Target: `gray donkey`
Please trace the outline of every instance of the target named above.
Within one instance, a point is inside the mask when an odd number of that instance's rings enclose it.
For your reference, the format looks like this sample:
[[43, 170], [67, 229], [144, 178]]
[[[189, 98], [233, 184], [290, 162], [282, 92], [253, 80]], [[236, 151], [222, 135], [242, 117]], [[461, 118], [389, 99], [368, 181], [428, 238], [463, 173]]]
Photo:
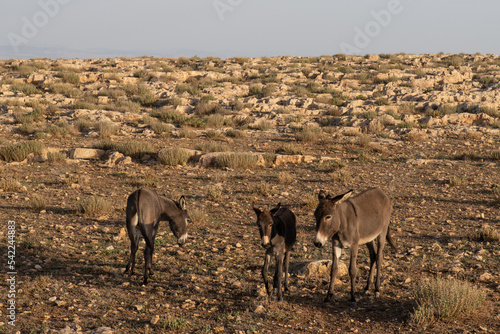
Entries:
[[[375, 286], [375, 296], [378, 297], [380, 293], [380, 269], [383, 258], [383, 251], [386, 239], [395, 250], [394, 244], [389, 233], [389, 225], [392, 208], [391, 201], [380, 188], [371, 188], [351, 198], [352, 190], [332, 198], [323, 191], [318, 194], [319, 203], [314, 213], [316, 221], [316, 231], [314, 245], [321, 248], [331, 238], [333, 251], [333, 260], [331, 272], [331, 279], [328, 292], [325, 301], [329, 301], [333, 295], [333, 286], [337, 275], [338, 263], [343, 247], [350, 247], [350, 261], [349, 272], [351, 284], [351, 301], [355, 301], [355, 284], [357, 272], [356, 262], [359, 245], [366, 244], [370, 255], [370, 269], [365, 294], [368, 290], [373, 280], [375, 263], [377, 271]], [[377, 250], [374, 242], [376, 238], [378, 242]]]
[[276, 267], [273, 287], [275, 293], [277, 289], [277, 297], [278, 301], [282, 301], [282, 288], [281, 288], [283, 264], [285, 264], [285, 279], [284, 286], [285, 292], [288, 291], [288, 274], [289, 268], [290, 252], [296, 240], [296, 218], [292, 211], [287, 208], [282, 208], [280, 203], [274, 208], [269, 211], [259, 208], [252, 202], [252, 206], [257, 216], [257, 223], [261, 237], [262, 245], [266, 250], [264, 264], [262, 270], [262, 275], [267, 292], [270, 297], [271, 293], [267, 278], [268, 272], [268, 268], [271, 256], [274, 254], [276, 258]]
[[152, 264], [152, 258], [154, 250], [154, 243], [160, 221], [168, 221], [171, 229], [174, 235], [177, 239], [179, 245], [183, 245], [188, 237], [187, 230], [190, 219], [187, 210], [184, 196], [181, 196], [178, 203], [164, 196], [160, 196], [152, 188], [140, 188], [131, 194], [127, 199], [126, 216], [126, 222], [128, 234], [131, 244], [131, 251], [130, 258], [126, 267], [125, 274], [130, 270], [130, 275], [133, 275], [135, 264], [135, 257], [138, 247], [141, 235], [143, 236], [146, 243], [144, 251], [144, 284], [147, 284], [148, 274], [153, 275]]

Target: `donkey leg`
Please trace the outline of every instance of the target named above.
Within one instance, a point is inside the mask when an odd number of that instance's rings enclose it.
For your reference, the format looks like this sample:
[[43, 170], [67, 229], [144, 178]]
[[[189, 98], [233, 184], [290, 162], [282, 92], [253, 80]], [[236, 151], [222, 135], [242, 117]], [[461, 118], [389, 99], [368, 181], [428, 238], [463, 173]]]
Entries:
[[370, 266], [369, 273], [367, 281], [367, 284], [364, 291], [366, 295], [367, 292], [368, 293], [370, 285], [372, 284], [375, 271], [374, 269], [375, 267], [376, 255], [374, 241], [373, 241], [366, 243], [369, 252], [370, 260]]
[[360, 247], [356, 244], [351, 245], [350, 261], [349, 272], [351, 284], [351, 300], [352, 302], [356, 302], [355, 294], [355, 290], [357, 271], [357, 263], [356, 265], [357, 259], [358, 247]]
[[152, 263], [153, 263], [152, 258], [153, 258], [154, 248], [154, 236], [152, 239], [153, 244], [153, 248], [150, 250], [149, 255], [149, 260], [148, 265], [149, 275], [152, 276], [154, 275]]
[[289, 292], [288, 284], [289, 272], [290, 252], [290, 251], [287, 251], [285, 254], [285, 274], [284, 289], [285, 293], [288, 292]]
[[326, 302], [330, 301], [333, 296], [333, 289], [337, 274], [338, 270], [338, 262], [341, 255], [342, 249], [339, 245], [334, 244], [332, 248], [333, 252], [333, 257], [331, 271], [330, 277], [331, 276], [328, 292], [325, 298], [324, 302]]
[[148, 276], [149, 272], [149, 267], [150, 255], [149, 255], [151, 251], [149, 247], [146, 244], [144, 251], [144, 272], [143, 276], [144, 280], [142, 284], [147, 285]]
[[276, 257], [276, 267], [274, 281], [274, 285], [275, 291], [277, 288], [277, 299], [278, 301], [282, 301], [282, 282], [283, 268], [284, 256], [283, 252], [280, 252]]
[[270, 290], [268, 282], [268, 270], [271, 254], [272, 253], [268, 250], [267, 249], [265, 256], [264, 263], [262, 269], [262, 275], [263, 279], [267, 294], [270, 295]]
[[378, 247], [376, 259], [376, 263], [377, 271], [376, 275], [375, 292], [375, 297], [379, 298], [380, 294], [380, 272], [383, 259], [383, 251], [385, 244], [386, 240], [386, 236], [387, 230], [386, 233], [384, 233], [379, 236], [378, 243]]
[[130, 251], [130, 257], [128, 262], [124, 273], [127, 273], [130, 269], [130, 275], [131, 277], [134, 273], [135, 263], [136, 253], [138, 249], [140, 239], [140, 235], [139, 233], [133, 234], [133, 231], [129, 231], [129, 238], [131, 242]]

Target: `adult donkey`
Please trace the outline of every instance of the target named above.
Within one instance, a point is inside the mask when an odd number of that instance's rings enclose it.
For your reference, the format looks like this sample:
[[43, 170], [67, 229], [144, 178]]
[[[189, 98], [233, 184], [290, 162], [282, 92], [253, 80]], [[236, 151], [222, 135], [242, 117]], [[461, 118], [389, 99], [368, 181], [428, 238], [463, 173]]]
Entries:
[[153, 275], [152, 264], [152, 258], [154, 250], [154, 243], [160, 221], [168, 221], [171, 229], [179, 245], [183, 245], [188, 237], [187, 229], [190, 219], [187, 210], [184, 196], [181, 196], [178, 203], [164, 196], [158, 195], [153, 189], [144, 187], [137, 190], [130, 195], [127, 200], [126, 215], [126, 222], [128, 234], [131, 244], [131, 251], [130, 258], [126, 267], [125, 274], [130, 270], [130, 275], [133, 275], [135, 264], [135, 257], [138, 247], [141, 235], [143, 236], [146, 243], [144, 251], [144, 280], [143, 284], [147, 284], [148, 274]]
[[[393, 248], [396, 248], [389, 233], [389, 225], [392, 208], [391, 201], [380, 188], [371, 188], [352, 198], [352, 190], [332, 198], [323, 191], [318, 194], [319, 203], [314, 213], [316, 221], [316, 231], [314, 245], [321, 248], [330, 239], [332, 240], [333, 258], [329, 288], [325, 301], [329, 301], [333, 295], [333, 286], [337, 275], [338, 263], [343, 247], [350, 247], [350, 261], [349, 272], [351, 284], [351, 301], [355, 301], [355, 284], [357, 272], [356, 262], [359, 245], [366, 244], [370, 255], [370, 268], [365, 293], [368, 291], [373, 279], [375, 263], [377, 271], [375, 286], [375, 296], [378, 297], [380, 293], [380, 270], [383, 258], [383, 251], [386, 239]], [[377, 239], [378, 247], [375, 247], [374, 239]]]
[[281, 203], [269, 211], [264, 209], [259, 208], [252, 202], [252, 206], [257, 216], [257, 224], [261, 237], [262, 245], [266, 250], [264, 264], [262, 270], [262, 275], [267, 292], [270, 297], [271, 293], [267, 279], [268, 272], [268, 268], [271, 256], [274, 254], [276, 258], [276, 265], [273, 288], [275, 292], [277, 289], [277, 297], [278, 301], [282, 301], [282, 286], [281, 288], [283, 264], [285, 265], [285, 280], [284, 287], [286, 293], [288, 290], [288, 275], [289, 268], [290, 252], [296, 240], [296, 218], [292, 211], [287, 208], [281, 207]]

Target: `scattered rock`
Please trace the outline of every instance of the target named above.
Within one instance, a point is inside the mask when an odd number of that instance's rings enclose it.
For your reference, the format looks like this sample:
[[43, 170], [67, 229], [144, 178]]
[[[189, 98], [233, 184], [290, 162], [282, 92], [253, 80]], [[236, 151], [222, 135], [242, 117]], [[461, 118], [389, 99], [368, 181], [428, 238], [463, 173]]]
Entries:
[[73, 159], [83, 159], [87, 160], [92, 159], [100, 159], [105, 153], [105, 151], [100, 149], [84, 148], [76, 148], [70, 151], [70, 158]]
[[254, 313], [261, 314], [266, 312], [266, 310], [263, 305], [258, 305], [254, 311]]
[[[300, 276], [304, 276], [305, 278], [316, 279], [324, 279], [329, 280], [331, 271], [332, 260], [319, 260], [315, 261], [306, 263], [301, 263], [291, 266], [290, 271]], [[341, 277], [348, 274], [347, 266], [341, 261], [339, 261], [338, 266], [338, 272], [337, 277]]]
[[479, 280], [483, 282], [489, 282], [493, 281], [494, 278], [493, 275], [487, 272], [486, 272], [481, 275], [480, 274]]
[[150, 323], [151, 325], [155, 325], [159, 322], [160, 318], [160, 316], [159, 315], [155, 315], [151, 318]]

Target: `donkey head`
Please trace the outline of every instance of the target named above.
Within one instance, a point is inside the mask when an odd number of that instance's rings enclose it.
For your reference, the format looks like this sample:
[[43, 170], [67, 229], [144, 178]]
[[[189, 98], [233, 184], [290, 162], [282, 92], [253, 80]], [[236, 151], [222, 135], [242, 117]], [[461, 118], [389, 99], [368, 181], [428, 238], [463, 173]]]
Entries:
[[259, 230], [263, 248], [268, 248], [271, 246], [271, 242], [273, 225], [273, 215], [278, 211], [281, 206], [281, 202], [273, 209], [269, 211], [265, 209], [258, 208], [253, 201], [252, 206], [257, 216], [257, 221], [256, 223], [259, 229]]
[[178, 202], [174, 202], [179, 210], [177, 214], [171, 216], [173, 217], [169, 222], [170, 228], [174, 235], [178, 239], [177, 241], [179, 245], [183, 245], [185, 243], [188, 236], [187, 229], [190, 222], [190, 218], [186, 206], [186, 202], [184, 196], [181, 196]]
[[352, 195], [353, 189], [345, 193], [332, 198], [331, 196], [326, 194], [322, 189], [318, 195], [319, 203], [314, 213], [316, 221], [316, 231], [314, 243], [315, 246], [320, 248], [340, 230], [340, 218], [338, 214], [337, 207], [338, 205], [349, 198]]

